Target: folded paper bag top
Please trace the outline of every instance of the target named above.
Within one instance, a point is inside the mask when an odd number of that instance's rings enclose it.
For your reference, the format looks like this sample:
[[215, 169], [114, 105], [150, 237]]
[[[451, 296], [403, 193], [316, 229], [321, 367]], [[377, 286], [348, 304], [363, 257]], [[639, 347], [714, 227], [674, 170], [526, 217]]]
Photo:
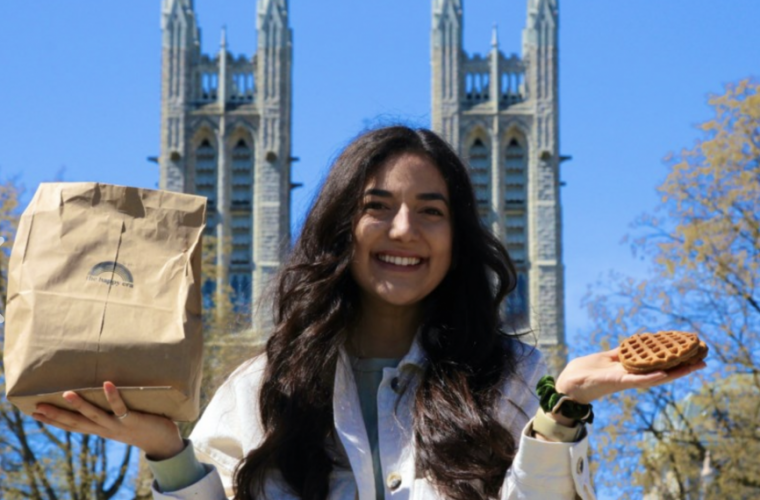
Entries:
[[194, 195], [94, 183], [42, 183], [21, 217], [9, 264], [4, 355], [7, 398], [29, 415], [41, 401], [61, 405], [61, 393], [72, 389], [103, 409], [110, 410], [101, 390], [104, 380], [116, 384], [130, 409], [164, 415], [178, 421], [191, 421], [198, 417], [202, 358], [201, 281], [200, 274], [202, 239], [206, 215], [206, 198]]

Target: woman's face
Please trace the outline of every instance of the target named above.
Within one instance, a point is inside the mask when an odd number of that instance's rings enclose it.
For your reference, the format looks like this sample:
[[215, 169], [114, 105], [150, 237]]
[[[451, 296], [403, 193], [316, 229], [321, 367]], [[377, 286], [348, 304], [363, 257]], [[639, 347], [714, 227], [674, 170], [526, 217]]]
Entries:
[[360, 213], [354, 227], [354, 256], [351, 266], [352, 275], [362, 291], [365, 304], [377, 301], [390, 305], [405, 306], [417, 304], [435, 289], [449, 271], [452, 255], [452, 228], [448, 189], [444, 179], [434, 164], [427, 158], [413, 154], [404, 154], [386, 162], [366, 184], [360, 204]]

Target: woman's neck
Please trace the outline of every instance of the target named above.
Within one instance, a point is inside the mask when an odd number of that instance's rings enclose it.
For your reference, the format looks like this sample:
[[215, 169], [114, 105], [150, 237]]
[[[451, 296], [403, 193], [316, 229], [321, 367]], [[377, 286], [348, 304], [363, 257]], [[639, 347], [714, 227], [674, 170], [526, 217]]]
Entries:
[[409, 350], [421, 320], [421, 309], [418, 305], [410, 307], [401, 307], [383, 303], [379, 304], [363, 300], [360, 316], [348, 339], [347, 348], [350, 354], [360, 358], [402, 358]]

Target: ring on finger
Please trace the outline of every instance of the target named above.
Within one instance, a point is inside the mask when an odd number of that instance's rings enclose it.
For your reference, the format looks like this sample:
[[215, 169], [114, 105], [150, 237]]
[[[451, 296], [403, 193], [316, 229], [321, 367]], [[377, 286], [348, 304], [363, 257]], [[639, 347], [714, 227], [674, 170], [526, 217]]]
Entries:
[[130, 413], [129, 410], [126, 410], [124, 414], [120, 415], [115, 415], [116, 418], [121, 421], [122, 420], [129, 416]]

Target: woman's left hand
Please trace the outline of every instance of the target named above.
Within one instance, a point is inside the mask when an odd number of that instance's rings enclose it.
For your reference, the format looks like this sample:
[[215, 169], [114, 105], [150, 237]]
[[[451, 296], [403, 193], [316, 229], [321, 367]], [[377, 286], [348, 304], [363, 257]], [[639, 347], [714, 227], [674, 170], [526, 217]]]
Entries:
[[705, 361], [700, 361], [691, 365], [681, 366], [665, 371], [657, 371], [645, 374], [637, 374], [626, 371], [620, 363], [618, 353], [619, 347], [609, 351], [597, 353], [573, 359], [568, 364], [559, 376], [555, 385], [557, 391], [566, 394], [572, 399], [583, 404], [587, 404], [606, 395], [632, 388], [646, 389], [655, 386], [667, 383], [687, 375], [706, 366]]

